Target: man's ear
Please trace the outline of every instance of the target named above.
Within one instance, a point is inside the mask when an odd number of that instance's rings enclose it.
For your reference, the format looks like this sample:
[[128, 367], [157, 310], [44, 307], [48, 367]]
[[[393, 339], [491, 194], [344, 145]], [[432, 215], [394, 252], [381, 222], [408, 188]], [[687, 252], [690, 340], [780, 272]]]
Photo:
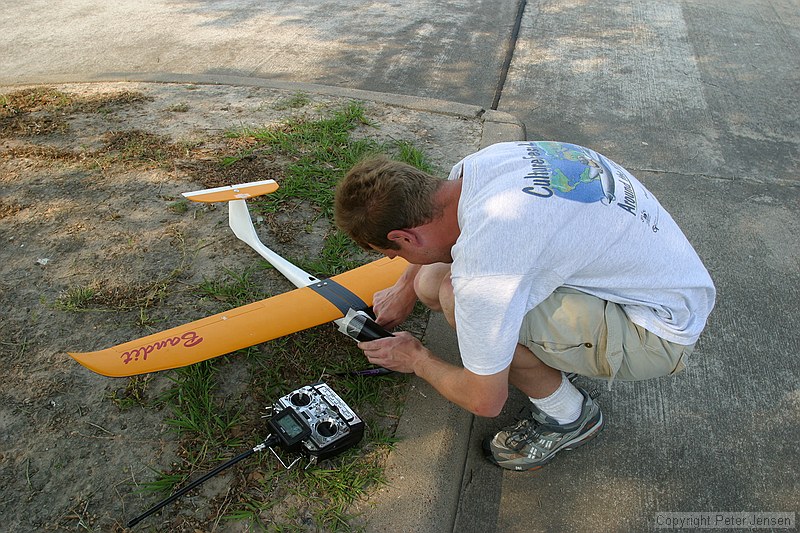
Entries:
[[414, 244], [418, 244], [419, 240], [417, 234], [413, 230], [401, 229], [390, 231], [387, 235], [387, 239], [392, 242], [399, 243]]

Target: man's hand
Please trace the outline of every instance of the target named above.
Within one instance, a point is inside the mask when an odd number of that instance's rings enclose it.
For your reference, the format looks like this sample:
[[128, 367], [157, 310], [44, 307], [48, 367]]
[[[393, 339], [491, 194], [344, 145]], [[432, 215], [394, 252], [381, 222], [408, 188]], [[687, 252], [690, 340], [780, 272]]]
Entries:
[[426, 357], [429, 352], [416, 337], [407, 332], [396, 332], [394, 336], [365, 342], [359, 342], [358, 347], [363, 350], [368, 360], [372, 363], [391, 370], [404, 373], [414, 373], [414, 364], [422, 357]]
[[378, 323], [387, 329], [391, 329], [402, 323], [412, 312], [417, 299], [412, 287], [410, 291], [404, 287], [398, 287], [396, 285], [375, 293], [373, 300], [373, 309]]
[[479, 416], [493, 417], [499, 414], [508, 396], [508, 382], [509, 368], [492, 375], [477, 375], [461, 367], [455, 366], [440, 359], [423, 346], [421, 342], [408, 332], [396, 332], [394, 337], [383, 338], [358, 344], [371, 363], [399, 372], [415, 374], [429, 383], [447, 399]]
[[420, 269], [420, 265], [410, 265], [393, 286], [375, 293], [373, 297], [373, 308], [376, 318], [376, 322], [387, 329], [391, 329], [402, 323], [411, 313], [417, 300], [414, 284], [414, 279]]

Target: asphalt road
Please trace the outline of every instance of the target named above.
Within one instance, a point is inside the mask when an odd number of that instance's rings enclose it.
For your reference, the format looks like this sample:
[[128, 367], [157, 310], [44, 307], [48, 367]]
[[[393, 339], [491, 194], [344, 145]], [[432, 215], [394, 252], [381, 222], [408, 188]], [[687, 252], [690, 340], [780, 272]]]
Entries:
[[626, 166], [653, 190], [693, 242], [715, 279], [720, 298], [688, 371], [678, 378], [619, 385], [599, 398], [609, 422], [601, 440], [559, 460], [537, 475], [506, 474], [481, 462], [476, 443], [497, 421], [473, 420], [467, 456], [455, 478], [460, 485], [457, 507], [442, 529], [460, 531], [640, 530], [652, 527], [656, 511], [797, 511], [799, 498], [797, 443], [800, 439], [800, 382], [798, 368], [800, 302], [800, 126], [800, 3], [796, 0], [623, 0], [602, 3], [579, 0], [502, 1], [330, 1], [278, 2], [261, 0], [117, 2], [78, 0], [57, 3], [33, 0], [0, 11], [0, 84], [121, 79], [131, 75], [170, 73], [241, 76], [305, 82], [474, 104], [513, 114], [526, 124], [528, 138], [569, 141], [591, 146]]

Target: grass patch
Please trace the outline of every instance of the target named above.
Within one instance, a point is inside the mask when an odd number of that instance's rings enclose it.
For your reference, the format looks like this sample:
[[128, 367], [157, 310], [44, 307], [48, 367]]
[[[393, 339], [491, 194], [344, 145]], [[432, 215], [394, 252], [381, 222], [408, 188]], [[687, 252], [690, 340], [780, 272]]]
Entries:
[[186, 104], [185, 102], [181, 102], [173, 105], [167, 108], [167, 111], [178, 113], [184, 113], [190, 111], [190, 107], [187, 102]]
[[97, 293], [97, 289], [92, 286], [76, 286], [68, 289], [61, 294], [57, 299], [55, 303], [56, 308], [65, 311], [76, 312], [89, 310], [91, 305], [95, 300]]
[[189, 209], [189, 201], [185, 199], [178, 199], [180, 200], [173, 201], [167, 204], [167, 209], [172, 212], [180, 215], [186, 213]]
[[[363, 106], [354, 102], [331, 112], [329, 116], [320, 119], [292, 118], [274, 126], [260, 129], [242, 129], [228, 132], [228, 138], [247, 140], [245, 150], [223, 158], [220, 164], [231, 167], [257, 154], [265, 154], [274, 160], [286, 161], [279, 189], [275, 192], [252, 202], [254, 212], [265, 216], [296, 208], [298, 203], [308, 204], [327, 220], [332, 219], [335, 187], [349, 169], [365, 157], [382, 153], [426, 171], [434, 171], [423, 152], [407, 141], [380, 142], [368, 137], [354, 138], [353, 132], [359, 128], [372, 128]], [[365, 260], [362, 251], [348, 238], [331, 225], [318, 256], [296, 259], [302, 268], [317, 274], [334, 275], [355, 267]]]
[[75, 103], [75, 97], [51, 87], [36, 87], [34, 88], [24, 89], [12, 92], [8, 94], [0, 95], [0, 115], [2, 117], [42, 111], [55, 111], [68, 109]]
[[[51, 146], [32, 144], [25, 144], [13, 147], [2, 154], [6, 157], [18, 159], [27, 158], [47, 162], [58, 162], [77, 165], [89, 169], [109, 169], [152, 168], [158, 167], [167, 168], [175, 165], [177, 158], [188, 156], [193, 148], [192, 144], [174, 143], [167, 137], [138, 130], [113, 131], [105, 135], [102, 147], [96, 150], [74, 150], [58, 148]], [[39, 130], [39, 134], [56, 133], [56, 128], [48, 126], [47, 119], [32, 122]], [[46, 132], [43, 128], [50, 128]]]
[[47, 112], [59, 112], [65, 114], [80, 112], [85, 113], [99, 113], [106, 112], [115, 107], [153, 100], [138, 91], [122, 91], [85, 95], [63, 92], [51, 87], [36, 87], [23, 89], [6, 94], [0, 95], [0, 116], [18, 115], [26, 113]]
[[138, 375], [130, 377], [125, 387], [111, 392], [109, 398], [122, 410], [127, 410], [136, 406], [147, 407], [147, 401], [146, 394], [148, 386], [154, 377], [151, 373], [144, 375]]
[[213, 361], [206, 361], [176, 370], [170, 377], [174, 385], [166, 394], [164, 399], [171, 408], [173, 416], [166, 421], [185, 437], [190, 439], [195, 456], [198, 461], [204, 460], [210, 450], [215, 450], [242, 446], [241, 438], [234, 436], [231, 430], [240, 422], [240, 414], [238, 410], [229, 408], [216, 399], [214, 392], [217, 387], [216, 372]]
[[139, 310], [139, 317], [137, 321], [143, 323], [148, 322], [146, 310], [156, 306], [167, 296], [177, 272], [149, 283], [133, 283], [126, 285], [113, 285], [101, 280], [95, 280], [85, 285], [71, 287], [62, 292], [55, 300], [54, 307], [59, 310], [71, 312], [106, 311], [122, 311]]
[[106, 167], [114, 163], [120, 163], [124, 165], [149, 166], [162, 166], [171, 165], [175, 158], [186, 154], [184, 147], [171, 141], [168, 137], [137, 130], [114, 132], [106, 135], [104, 148], [93, 156], [102, 166]]
[[[146, 489], [168, 493], [267, 437], [261, 409], [298, 387], [324, 379], [366, 422], [365, 438], [358, 446], [337, 457], [307, 467], [305, 460], [288, 472], [268, 452], [255, 455], [234, 467], [227, 508], [219, 511], [228, 520], [248, 522], [250, 527], [269, 531], [350, 530], [349, 507], [383, 479], [382, 460], [394, 444], [393, 432], [407, 381], [401, 376], [359, 377], [345, 374], [369, 366], [354, 342], [327, 324], [238, 352], [234, 357], [224, 357], [169, 372], [171, 385], [158, 401], [168, 414], [167, 423], [180, 435], [179, 460], [155, 474], [153, 480], [143, 485]], [[304, 224], [325, 235], [322, 247], [293, 260], [299, 267], [322, 277], [334, 275], [371, 260], [345, 236], [335, 229], [331, 221], [335, 186], [351, 166], [370, 154], [385, 153], [431, 172], [424, 155], [409, 142], [382, 142], [363, 135], [372, 128], [362, 105], [353, 102], [314, 119], [294, 117], [270, 128], [229, 131], [225, 150], [220, 151], [207, 187], [273, 177], [281, 185], [276, 193], [250, 202], [251, 213], [268, 217], [280, 214], [291, 219], [296, 212], [311, 216]], [[267, 297], [257, 280], [262, 272], [250, 269], [242, 271], [228, 271], [216, 278], [204, 279], [195, 290], [216, 313]], [[173, 151], [158, 152], [165, 139], [129, 136], [139, 147], [120, 142], [114, 151], [131, 159], [156, 161], [176, 157]], [[119, 405], [136, 404], [145, 383], [132, 382], [114, 398]], [[73, 308], [85, 307], [98, 299], [96, 292], [81, 298], [73, 294]], [[303, 95], [295, 95], [291, 109], [308, 105]], [[170, 206], [176, 213], [183, 208]]]
[[145, 492], [156, 493], [164, 495], [169, 494], [176, 491], [186, 482], [189, 477], [189, 473], [175, 474], [165, 474], [157, 470], [153, 470], [154, 475], [156, 476], [154, 480], [146, 482], [140, 484], [140, 492]]
[[57, 133], [66, 133], [69, 129], [67, 118], [75, 113], [108, 113], [120, 107], [127, 106], [152, 99], [136, 91], [122, 91], [89, 95], [79, 95], [60, 91], [52, 87], [34, 87], [0, 95], [0, 137], [47, 135]]
[[398, 159], [428, 171], [432, 170], [423, 153], [407, 141], [379, 142], [369, 138], [354, 139], [351, 135], [356, 128], [371, 125], [363, 107], [358, 103], [352, 103], [335, 110], [327, 117], [315, 120], [300, 118], [291, 118], [275, 126], [261, 129], [243, 129], [229, 132], [227, 136], [253, 139], [256, 143], [240, 156], [245, 156], [268, 146], [271, 152], [281, 156], [288, 161], [285, 178], [281, 181], [279, 190], [258, 201], [259, 208], [265, 212], [277, 210], [284, 204], [299, 199], [312, 203], [327, 217], [332, 217], [334, 187], [347, 170], [366, 156], [381, 153], [387, 153]]
[[253, 271], [249, 270], [239, 273], [230, 270], [226, 270], [225, 278], [219, 279], [206, 279], [199, 285], [198, 290], [200, 294], [226, 304], [231, 308], [245, 305], [254, 301], [262, 299], [266, 296], [255, 283], [251, 279]]

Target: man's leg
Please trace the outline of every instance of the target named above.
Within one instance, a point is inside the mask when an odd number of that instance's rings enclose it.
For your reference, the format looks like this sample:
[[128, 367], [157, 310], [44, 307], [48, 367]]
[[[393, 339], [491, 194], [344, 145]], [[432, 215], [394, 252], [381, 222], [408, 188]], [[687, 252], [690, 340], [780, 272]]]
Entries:
[[532, 406], [529, 416], [485, 439], [483, 445], [486, 457], [496, 465], [513, 470], [537, 470], [551, 461], [561, 451], [574, 449], [595, 437], [601, 430], [604, 423], [602, 414], [598, 406], [586, 392], [574, 386], [562, 372], [546, 365], [525, 346], [517, 344], [509, 375], [509, 382], [529, 396]]
[[562, 383], [562, 372], [546, 365], [534, 355], [532, 351], [523, 345], [517, 344], [509, 375], [509, 382], [531, 398], [544, 398], [554, 393]]
[[[530, 417], [521, 420], [484, 440], [484, 449], [489, 460], [504, 468], [516, 470], [536, 470], [547, 464], [561, 451], [574, 449], [595, 437], [603, 427], [603, 416], [598, 406], [586, 392], [575, 387], [561, 371], [548, 365], [523, 344], [518, 344], [510, 367], [509, 382], [529, 396], [532, 406]], [[538, 329], [556, 329], [554, 319], [571, 332], [573, 324], [563, 316], [563, 307], [558, 301], [561, 297], [557, 294], [533, 314], [525, 318], [534, 320]], [[565, 344], [589, 345], [593, 347], [597, 343], [569, 342]], [[534, 333], [534, 338], [549, 338], [547, 334]], [[569, 309], [567, 315], [574, 316], [573, 310]], [[527, 335], [521, 334], [521, 340], [527, 339]]]
[[[537, 407], [560, 422], [572, 422], [579, 417], [584, 396], [573, 385], [563, 378], [562, 372], [546, 365], [534, 355], [532, 351], [523, 345], [517, 344], [510, 370], [509, 382], [526, 394]], [[415, 280], [415, 289], [421, 302], [433, 310], [443, 312], [450, 325], [455, 328], [454, 311], [454, 297], [450, 274], [450, 265], [441, 263], [422, 267]]]
[[419, 300], [433, 311], [442, 312], [450, 325], [455, 328], [453, 290], [450, 277], [450, 264], [437, 263], [430, 265], [426, 265], [421, 268], [414, 281], [414, 286]]

